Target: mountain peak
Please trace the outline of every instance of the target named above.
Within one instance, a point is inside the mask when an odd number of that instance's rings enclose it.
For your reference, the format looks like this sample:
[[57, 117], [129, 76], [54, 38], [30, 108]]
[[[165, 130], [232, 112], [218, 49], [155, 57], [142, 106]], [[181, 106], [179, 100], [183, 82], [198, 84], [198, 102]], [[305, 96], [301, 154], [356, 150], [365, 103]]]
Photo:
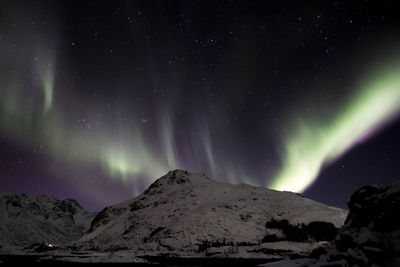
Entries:
[[170, 171], [165, 175], [158, 180], [168, 180], [170, 185], [171, 184], [180, 184], [189, 182], [195, 180], [203, 179], [210, 180], [204, 173], [198, 173], [190, 172], [186, 170], [179, 169], [175, 169], [175, 170]]
[[179, 183], [183, 183], [188, 182], [191, 176], [191, 175], [188, 171], [180, 169], [177, 169], [170, 171], [164, 176], [160, 178], [163, 179], [167, 179], [170, 181], [174, 181], [179, 184]]
[[165, 175], [161, 177], [151, 184], [149, 188], [143, 192], [146, 194], [160, 193], [163, 191], [159, 188], [168, 188], [175, 185], [183, 185], [190, 184], [195, 182], [200, 183], [212, 180], [202, 173], [198, 173], [190, 172], [186, 170], [179, 169], [175, 169], [170, 171]]
[[48, 242], [55, 244], [63, 244], [79, 238], [88, 228], [95, 214], [87, 211], [76, 201], [70, 199], [62, 200], [50, 195], [43, 195], [34, 197], [23, 194], [4, 193], [0, 193], [0, 248], [21, 247], [28, 246], [35, 243]]
[[[142, 194], [131, 200], [107, 208], [98, 214], [92, 223], [90, 231], [80, 241], [83, 248], [90, 249], [94, 246], [106, 250], [121, 246], [134, 250], [138, 250], [158, 252], [169, 251], [178, 251], [190, 253], [194, 251], [202, 251], [202, 246], [208, 242], [219, 244], [259, 244], [264, 240], [289, 241], [293, 239], [290, 232], [292, 228], [301, 232], [305, 229], [313, 229], [314, 224], [326, 226], [331, 229], [334, 237], [337, 230], [344, 222], [347, 212], [337, 208], [330, 207], [291, 193], [275, 191], [270, 189], [252, 186], [236, 185], [215, 181], [200, 173], [194, 173], [177, 169], [169, 172], [157, 180]], [[308, 234], [303, 237], [305, 242], [314, 242], [314, 235]], [[271, 221], [276, 224], [270, 226]]]

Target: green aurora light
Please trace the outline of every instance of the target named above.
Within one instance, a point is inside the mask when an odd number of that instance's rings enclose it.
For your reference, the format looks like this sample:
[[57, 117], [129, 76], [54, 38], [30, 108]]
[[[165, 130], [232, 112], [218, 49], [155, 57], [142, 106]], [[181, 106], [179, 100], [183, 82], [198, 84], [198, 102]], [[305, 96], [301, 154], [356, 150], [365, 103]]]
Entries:
[[316, 180], [322, 168], [336, 160], [357, 144], [365, 141], [393, 119], [400, 111], [400, 66], [380, 72], [368, 81], [363, 83], [344, 105], [337, 105], [334, 109], [336, 113], [332, 120], [327, 120], [322, 115], [316, 119], [294, 123], [288, 138], [283, 141], [285, 150], [281, 158], [284, 164], [269, 187], [278, 190], [284, 190], [298, 192], [303, 192]]
[[[131, 105], [123, 99], [111, 107], [112, 113], [105, 107], [109, 100], [86, 99], [84, 94], [80, 95], [69, 88], [73, 75], [69, 75], [68, 65], [59, 54], [56, 59], [56, 45], [52, 38], [44, 38], [40, 41], [30, 32], [26, 31], [18, 32], [4, 30], [8, 35], [0, 44], [0, 133], [7, 138], [48, 156], [53, 160], [57, 160], [71, 166], [76, 162], [100, 167], [102, 172], [109, 177], [125, 182], [141, 178], [145, 178], [152, 181], [172, 169], [190, 167], [200, 170], [207, 169], [210, 176], [234, 183], [262, 184], [259, 177], [265, 177], [263, 184], [276, 189], [301, 192], [307, 189], [315, 180], [323, 167], [337, 159], [354, 146], [371, 136], [395, 117], [400, 111], [400, 71], [399, 66], [381, 71], [359, 87], [345, 104], [326, 107], [335, 114], [330, 120], [323, 116], [294, 123], [289, 128], [288, 138], [279, 136], [285, 148], [281, 156], [282, 166], [273, 180], [262, 171], [257, 175], [242, 163], [247, 160], [239, 149], [235, 149], [238, 142], [235, 138], [235, 127], [225, 128], [217, 139], [215, 132], [226, 126], [222, 123], [231, 115], [229, 109], [236, 110], [241, 104], [240, 93], [230, 107], [216, 110], [212, 108], [190, 115], [191, 124], [185, 125], [189, 132], [179, 124], [179, 110], [174, 110], [181, 98], [179, 83], [173, 84], [177, 89], [171, 97], [144, 107]], [[141, 124], [139, 116], [144, 111], [152, 115], [152, 125]], [[49, 28], [42, 36], [56, 36], [56, 22], [53, 29]], [[223, 139], [227, 139], [223, 149], [217, 146]], [[37, 25], [35, 32], [42, 32], [41, 26]], [[112, 90], [118, 91], [120, 84], [116, 84]], [[140, 114], [135, 117], [131, 114]]]

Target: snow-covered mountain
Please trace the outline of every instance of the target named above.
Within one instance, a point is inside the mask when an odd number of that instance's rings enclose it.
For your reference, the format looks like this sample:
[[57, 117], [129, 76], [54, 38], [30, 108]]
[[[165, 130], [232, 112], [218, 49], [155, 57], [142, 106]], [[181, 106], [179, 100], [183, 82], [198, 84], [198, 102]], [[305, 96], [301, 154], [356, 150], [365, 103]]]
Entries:
[[322, 204], [290, 192], [283, 192], [242, 184], [235, 185], [214, 181], [202, 174], [178, 170], [174, 170], [157, 180], [142, 194], [131, 200], [105, 208], [94, 219], [88, 232], [80, 239], [79, 244], [82, 250], [113, 251], [130, 250], [137, 254], [156, 255], [214, 255], [241, 254], [256, 255], [282, 251], [308, 252], [317, 241], [333, 240], [346, 218], [347, 211]]
[[37, 243], [43, 242], [60, 245], [80, 238], [88, 229], [95, 214], [89, 212], [82, 208], [78, 202], [72, 199], [60, 200], [52, 196], [44, 195], [37, 197], [31, 197], [24, 194], [20, 195], [4, 193], [0, 193], [0, 252], [4, 253], [10, 251]]
[[[20, 195], [0, 193], [0, 262], [12, 263], [15, 258], [24, 256], [29, 262], [44, 261], [116, 263], [120, 262], [145, 264], [151, 262], [206, 266], [210, 263], [216, 265], [253, 266], [260, 263], [269, 266], [400, 266], [400, 217], [396, 216], [400, 208], [400, 182], [389, 185], [369, 186], [362, 187], [353, 194], [349, 202], [349, 214], [344, 210], [327, 206], [291, 192], [282, 192], [243, 184], [235, 185], [213, 181], [204, 175], [175, 169], [157, 180], [142, 194], [131, 200], [106, 208], [97, 215], [87, 212], [75, 200], [59, 200], [52, 196], [31, 197]], [[62, 245], [50, 251], [48, 247], [28, 245], [42, 242]]]

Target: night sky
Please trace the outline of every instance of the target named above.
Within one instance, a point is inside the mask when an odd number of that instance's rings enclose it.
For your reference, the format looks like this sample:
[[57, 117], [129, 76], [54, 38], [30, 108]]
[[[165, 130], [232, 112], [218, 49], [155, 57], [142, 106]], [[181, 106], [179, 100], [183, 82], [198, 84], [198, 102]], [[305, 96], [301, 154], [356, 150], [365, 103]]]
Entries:
[[10, 1], [0, 2], [0, 191], [34, 195], [51, 194], [61, 198], [74, 198], [89, 210], [99, 210], [108, 205], [129, 199], [139, 194], [157, 178], [176, 168], [205, 173], [215, 180], [264, 186], [276, 189], [302, 192], [305, 196], [324, 203], [345, 208], [351, 193], [362, 185], [386, 183], [399, 179], [400, 167], [400, 17], [394, 1], [41, 1]]

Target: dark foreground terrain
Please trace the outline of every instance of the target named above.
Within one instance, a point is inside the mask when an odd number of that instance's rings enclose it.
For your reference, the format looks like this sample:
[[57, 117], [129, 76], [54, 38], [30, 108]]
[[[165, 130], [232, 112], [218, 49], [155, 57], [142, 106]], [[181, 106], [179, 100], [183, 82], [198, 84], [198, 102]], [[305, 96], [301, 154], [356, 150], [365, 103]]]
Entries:
[[[400, 266], [400, 218], [396, 215], [400, 210], [400, 183], [363, 187], [353, 193], [348, 204], [349, 212], [321, 204], [290, 192], [282, 192], [246, 185], [233, 185], [216, 182], [201, 174], [195, 174], [180, 170], [174, 170], [157, 180], [141, 195], [131, 200], [106, 208], [98, 214], [89, 214], [72, 200], [62, 201], [49, 197], [35, 199], [25, 196], [1, 194], [0, 204], [2, 220], [0, 227], [0, 263], [12, 265], [47, 266], [96, 265], [169, 266]], [[75, 237], [67, 235], [63, 227], [73, 228]], [[47, 232], [44, 239], [42, 232]]]
[[115, 263], [104, 263], [76, 262], [61, 261], [56, 259], [43, 259], [43, 255], [2, 255], [0, 258], [2, 264], [17, 266], [56, 266], [99, 266], [97, 265], [106, 266], [165, 266], [169, 267], [178, 266], [184, 267], [219, 266], [257, 266], [269, 262], [264, 259], [244, 259], [214, 258], [188, 258], [166, 257], [156, 256], [158, 257], [143, 257], [149, 262], [137, 263], [128, 262], [124, 263], [123, 262]]

